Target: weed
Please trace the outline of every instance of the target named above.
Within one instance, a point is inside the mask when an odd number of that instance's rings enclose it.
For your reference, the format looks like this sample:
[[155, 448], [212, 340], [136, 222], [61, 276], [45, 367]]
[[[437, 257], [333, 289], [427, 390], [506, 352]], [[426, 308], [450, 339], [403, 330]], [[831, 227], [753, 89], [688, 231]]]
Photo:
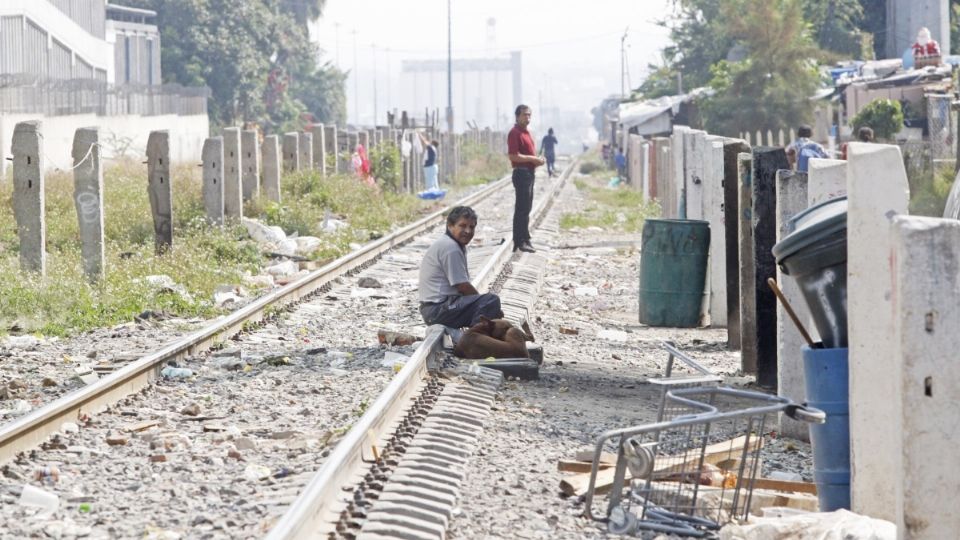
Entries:
[[626, 186], [611, 188], [601, 185], [601, 181], [590, 177], [573, 180], [578, 190], [587, 192], [590, 202], [586, 209], [576, 213], [568, 213], [561, 216], [560, 227], [566, 230], [575, 228], [598, 227], [608, 230], [628, 233], [639, 232], [646, 217], [660, 214], [657, 203], [644, 201], [642, 194]]

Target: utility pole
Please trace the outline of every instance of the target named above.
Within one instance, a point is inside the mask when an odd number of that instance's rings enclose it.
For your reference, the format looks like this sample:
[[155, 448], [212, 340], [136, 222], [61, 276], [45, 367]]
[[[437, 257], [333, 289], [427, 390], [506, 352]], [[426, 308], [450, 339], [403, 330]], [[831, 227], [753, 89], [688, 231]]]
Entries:
[[375, 44], [372, 44], [373, 64], [373, 94], [374, 116], [373, 125], [376, 127], [379, 116], [378, 106], [377, 85], [377, 69], [376, 62], [377, 48]]
[[335, 34], [335, 59], [337, 68], [340, 69], [339, 42], [339, 32], [340, 22], [334, 22]]
[[625, 72], [626, 68], [625, 51], [625, 41], [627, 37], [629, 28], [627, 26], [621, 39], [621, 99], [626, 99]]
[[354, 120], [357, 125], [359, 125], [359, 110], [358, 87], [358, 72], [357, 49], [357, 42], [356, 38], [357, 32], [355, 27], [352, 32], [353, 36], [353, 54], [354, 58], [353, 65], [354, 93]]
[[390, 59], [390, 48], [386, 48], [386, 53], [387, 87], [387, 108], [388, 112], [392, 112], [391, 91], [391, 82]]
[[447, 85], [447, 94], [448, 99], [447, 114], [448, 131], [451, 135], [454, 131], [454, 119], [453, 112], [452, 89], [453, 82], [452, 79], [452, 27], [451, 0], [447, 0], [448, 8], [448, 40]]

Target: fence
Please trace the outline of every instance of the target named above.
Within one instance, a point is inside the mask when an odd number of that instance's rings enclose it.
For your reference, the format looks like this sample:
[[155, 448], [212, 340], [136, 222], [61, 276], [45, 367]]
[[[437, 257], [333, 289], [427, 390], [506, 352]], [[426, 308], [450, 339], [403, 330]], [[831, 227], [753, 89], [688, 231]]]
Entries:
[[176, 84], [152, 85], [115, 85], [96, 80], [53, 80], [31, 75], [0, 75], [0, 113], [17, 114], [42, 114], [52, 116], [91, 114], [102, 116], [137, 115], [147, 116], [168, 115], [205, 115], [207, 111], [207, 99], [212, 95], [208, 87], [186, 87]]

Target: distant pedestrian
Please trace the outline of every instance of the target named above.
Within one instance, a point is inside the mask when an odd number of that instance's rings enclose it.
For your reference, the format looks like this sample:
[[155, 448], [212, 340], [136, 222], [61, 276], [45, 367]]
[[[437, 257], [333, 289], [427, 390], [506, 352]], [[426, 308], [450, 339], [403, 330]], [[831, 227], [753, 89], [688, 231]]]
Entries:
[[616, 149], [615, 161], [616, 169], [617, 167], [618, 176], [622, 183], [626, 178], [626, 171], [627, 163], [625, 155], [623, 153], [622, 148], [618, 146]]
[[366, 184], [370, 186], [375, 186], [375, 181], [371, 173], [371, 167], [366, 150], [362, 144], [357, 144], [354, 152], [351, 157], [351, 163], [353, 171], [358, 178]]
[[554, 134], [553, 128], [552, 127], [548, 129], [548, 134], [543, 137], [541, 144], [541, 153], [545, 156], [548, 174], [548, 178], [551, 178], [555, 176], [555, 169], [554, 165], [555, 161], [555, 148], [558, 143], [558, 141]]
[[792, 168], [800, 172], [808, 172], [809, 158], [828, 158], [829, 156], [820, 144], [811, 140], [812, 134], [812, 128], [807, 125], [802, 125], [798, 127], [796, 140], [790, 143], [786, 150], [788, 162]]
[[[871, 127], [863, 126], [857, 130], [857, 141], [862, 142], [870, 143], [874, 141], [874, 133]], [[845, 160], [847, 159], [848, 143], [844, 142], [841, 146], [841, 159]]]
[[525, 252], [536, 252], [532, 246], [529, 230], [529, 215], [531, 211], [534, 191], [535, 169], [545, 163], [545, 159], [536, 155], [536, 149], [534, 141], [527, 128], [532, 117], [532, 110], [529, 106], [521, 104], [516, 107], [515, 112], [516, 124], [510, 131], [507, 138], [509, 159], [513, 168], [512, 181], [515, 188], [515, 207], [513, 221], [513, 234], [514, 250], [518, 249]]
[[438, 173], [438, 163], [437, 159], [439, 142], [436, 140], [428, 140], [423, 134], [418, 131], [417, 133], [424, 147], [424, 159], [423, 166], [426, 189], [428, 191], [435, 191], [439, 190]]

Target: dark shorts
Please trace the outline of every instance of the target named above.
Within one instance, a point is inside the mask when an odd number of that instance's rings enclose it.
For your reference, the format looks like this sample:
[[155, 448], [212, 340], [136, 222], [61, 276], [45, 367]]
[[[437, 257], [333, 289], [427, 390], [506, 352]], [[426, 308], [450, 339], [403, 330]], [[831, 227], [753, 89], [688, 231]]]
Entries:
[[479, 295], [459, 296], [451, 296], [445, 302], [437, 303], [420, 303], [420, 314], [427, 325], [438, 324], [455, 328], [462, 328], [472, 326], [480, 321], [480, 315], [492, 319], [503, 318], [499, 296], [495, 294], [487, 293]]

